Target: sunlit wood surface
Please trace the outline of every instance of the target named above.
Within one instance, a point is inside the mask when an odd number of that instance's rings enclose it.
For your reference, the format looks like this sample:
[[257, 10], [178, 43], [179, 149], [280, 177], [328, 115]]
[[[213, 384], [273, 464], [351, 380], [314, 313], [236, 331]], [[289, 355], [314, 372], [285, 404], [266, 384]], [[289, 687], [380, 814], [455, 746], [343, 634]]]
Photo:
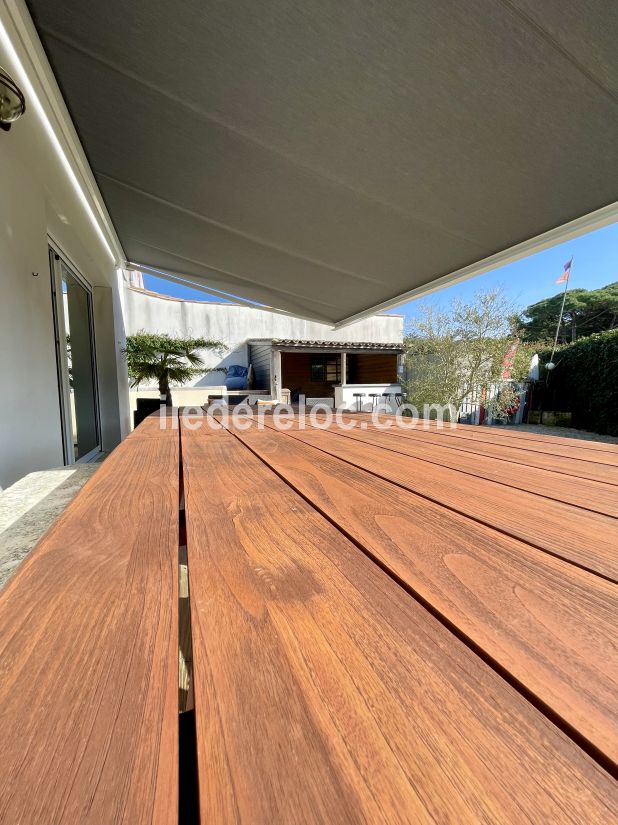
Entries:
[[164, 423], [151, 416], [107, 459], [0, 594], [0, 824], [5, 825], [170, 824], [178, 822], [178, 711], [195, 708], [200, 820], [203, 825], [338, 825], [411, 823], [607, 823], [618, 821], [616, 770], [618, 762], [618, 447], [483, 427], [382, 429], [368, 415], [344, 415], [348, 430], [292, 420], [287, 431], [278, 430], [268, 414], [261, 429], [195, 418], [179, 421], [172, 413]]

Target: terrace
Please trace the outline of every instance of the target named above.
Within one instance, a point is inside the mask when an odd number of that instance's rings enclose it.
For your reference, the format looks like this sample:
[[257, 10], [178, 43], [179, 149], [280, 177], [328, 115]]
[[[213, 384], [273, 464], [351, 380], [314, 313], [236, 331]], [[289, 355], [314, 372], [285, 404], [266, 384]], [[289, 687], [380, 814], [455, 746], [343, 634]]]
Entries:
[[[337, 331], [414, 298], [617, 220], [616, 18], [610, 6], [514, 2], [411, 3], [233, 2], [222, 4], [56, 0], [0, 0], [0, 64], [24, 91], [26, 112], [1, 134], [0, 251], [2, 283], [3, 419], [0, 434], [0, 485], [62, 465], [75, 466], [108, 455], [0, 590], [0, 822], [9, 825], [227, 825], [399, 823], [604, 823], [618, 820], [617, 610], [618, 606], [618, 446], [464, 425], [453, 428], [349, 410], [349, 385], [397, 388], [400, 345], [360, 336], [347, 348]], [[301, 372], [344, 402], [341, 427], [317, 412], [308, 423], [293, 412], [282, 430], [272, 412], [251, 426], [222, 414], [153, 413], [130, 433], [127, 370], [122, 354], [131, 300], [127, 286], [138, 271], [155, 273], [248, 309], [319, 325], [324, 335], [252, 332], [252, 347], [268, 342], [271, 396]], [[167, 301], [160, 315], [189, 314]]]
[[[0, 806], [5, 822], [170, 822], [181, 821], [224, 822], [532, 821], [606, 823], [618, 810], [614, 774], [618, 753], [615, 652], [618, 599], [618, 447], [469, 427], [382, 428], [392, 417], [346, 414], [347, 430], [290, 419], [291, 429], [278, 430], [271, 415], [249, 429], [215, 417], [175, 417], [150, 416], [114, 451], [15, 575], [0, 596], [0, 640], [7, 669], [1, 688], [4, 777]], [[183, 696], [180, 747], [178, 690], [179, 632], [190, 672]], [[182, 619], [178, 569], [188, 575], [189, 620]], [[196, 770], [198, 790], [187, 791], [187, 775]]]

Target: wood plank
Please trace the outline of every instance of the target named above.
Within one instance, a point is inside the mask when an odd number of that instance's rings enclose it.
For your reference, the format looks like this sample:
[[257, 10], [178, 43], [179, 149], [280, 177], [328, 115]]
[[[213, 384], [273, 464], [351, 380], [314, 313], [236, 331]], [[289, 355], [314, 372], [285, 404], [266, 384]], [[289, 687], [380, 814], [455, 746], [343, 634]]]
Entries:
[[381, 823], [490, 822], [604, 823], [618, 816], [617, 784], [590, 758], [228, 432], [181, 430], [186, 501], [201, 816], [203, 822], [230, 823]]
[[276, 431], [234, 431], [237, 437], [316, 507], [428, 603], [556, 714], [581, 734], [614, 765], [618, 765], [618, 586], [450, 511]]
[[397, 366], [398, 358], [397, 354], [377, 353], [347, 353], [347, 376], [342, 376], [343, 383], [352, 384], [398, 384]]
[[0, 594], [0, 730], [2, 773], [0, 792], [0, 822], [15, 825], [107, 825], [111, 823], [170, 825], [178, 821], [178, 566], [179, 434], [171, 432], [156, 436], [141, 426], [106, 459]]
[[[551, 443], [541, 448], [506, 444], [506, 439], [488, 438], [483, 435], [476, 436], [468, 430], [462, 433], [459, 428], [445, 427], [441, 429], [432, 427], [425, 431], [420, 425], [413, 429], [393, 427], [388, 431], [401, 438], [414, 438], [479, 455], [483, 455], [508, 460], [521, 465], [536, 467], [618, 486], [618, 458], [614, 455], [597, 452], [593, 454], [580, 449], [568, 450], [563, 447], [552, 447]], [[366, 418], [367, 429], [377, 428]], [[600, 456], [602, 460], [590, 459], [591, 455]]]
[[[574, 449], [581, 449], [605, 452], [618, 457], [618, 443], [611, 442], [597, 441], [593, 438], [582, 438], [561, 436], [521, 430], [515, 425], [494, 425], [482, 426], [480, 430], [478, 425], [459, 423], [455, 428], [465, 433], [475, 434], [481, 438], [485, 434], [496, 439], [505, 438], [514, 443], [530, 441], [537, 442], [548, 445], [559, 445]], [[428, 426], [433, 427], [437, 426], [437, 422], [430, 420]]]
[[369, 443], [464, 473], [496, 482], [614, 517], [618, 517], [618, 492], [614, 485], [582, 478], [574, 479], [559, 472], [518, 464], [507, 458], [500, 458], [454, 449], [452, 444], [437, 439], [425, 438], [421, 431], [416, 438], [411, 430], [409, 438], [392, 438], [397, 432], [383, 431], [369, 426], [366, 430], [353, 429], [346, 432], [347, 437], [356, 438], [364, 443]]
[[458, 471], [423, 461], [347, 437], [338, 428], [331, 431], [312, 429], [299, 430], [296, 420], [288, 434], [383, 478], [453, 510], [614, 581], [618, 581], [618, 522], [613, 518], [578, 508], [477, 477], [472, 484]]
[[426, 431], [412, 429], [408, 431], [398, 428], [393, 428], [394, 433], [403, 437], [420, 437], [460, 450], [471, 451], [477, 454], [499, 457], [525, 465], [562, 472], [567, 475], [600, 481], [605, 483], [618, 484], [618, 466], [613, 456], [599, 453], [605, 460], [600, 462], [590, 459], [590, 452], [582, 456], [583, 450], [573, 451], [571, 455], [564, 455], [565, 448], [560, 452], [553, 451], [550, 446], [542, 450], [532, 450], [528, 447], [521, 447], [517, 445], [508, 445], [480, 438], [471, 438], [449, 428]]

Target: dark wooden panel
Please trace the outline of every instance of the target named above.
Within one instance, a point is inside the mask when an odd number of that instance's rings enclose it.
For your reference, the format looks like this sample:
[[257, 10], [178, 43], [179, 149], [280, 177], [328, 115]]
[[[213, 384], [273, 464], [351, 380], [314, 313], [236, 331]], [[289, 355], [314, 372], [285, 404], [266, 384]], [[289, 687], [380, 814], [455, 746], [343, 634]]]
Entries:
[[517, 680], [594, 745], [609, 760], [618, 765], [618, 586], [450, 511], [276, 431], [249, 431], [235, 434], [311, 502], [410, 587]]
[[440, 504], [576, 564], [618, 581], [618, 520], [601, 514], [595, 513], [477, 477], [473, 479], [457, 471], [375, 446], [367, 441], [360, 443], [357, 439], [365, 439], [360, 431], [353, 440], [340, 432], [329, 432], [310, 428], [300, 431], [296, 422], [289, 434], [369, 471]]
[[[297, 390], [309, 397], [334, 397], [334, 383], [341, 382], [311, 381], [311, 362], [313, 358], [324, 357], [324, 353], [294, 353], [281, 352], [282, 386], [292, 392]], [[333, 358], [340, 359], [339, 355], [333, 354]]]
[[298, 495], [228, 432], [182, 431], [186, 498], [201, 815], [204, 823], [329, 823], [366, 823], [506, 822], [604, 823], [618, 816], [615, 787], [605, 772]]
[[151, 418], [110, 455], [23, 564], [0, 595], [0, 764], [0, 822], [12, 825], [108, 825], [112, 823], [170, 825], [177, 822], [178, 752], [178, 430], [161, 432]]
[[347, 382], [363, 384], [396, 383], [398, 379], [397, 374], [397, 355], [381, 353], [351, 353], [347, 355], [348, 369]]

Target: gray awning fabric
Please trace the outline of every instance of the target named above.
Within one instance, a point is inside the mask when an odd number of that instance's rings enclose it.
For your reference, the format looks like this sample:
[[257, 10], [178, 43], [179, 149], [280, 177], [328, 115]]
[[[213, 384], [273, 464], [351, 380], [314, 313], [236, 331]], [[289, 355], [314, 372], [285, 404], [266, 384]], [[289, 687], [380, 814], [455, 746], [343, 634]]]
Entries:
[[582, 5], [578, 0], [350, 0], [228, 0], [224, 2], [141, 0], [29, 0], [30, 8], [128, 259], [306, 317], [336, 323], [615, 201], [618, 193], [618, 4], [597, 0]]

